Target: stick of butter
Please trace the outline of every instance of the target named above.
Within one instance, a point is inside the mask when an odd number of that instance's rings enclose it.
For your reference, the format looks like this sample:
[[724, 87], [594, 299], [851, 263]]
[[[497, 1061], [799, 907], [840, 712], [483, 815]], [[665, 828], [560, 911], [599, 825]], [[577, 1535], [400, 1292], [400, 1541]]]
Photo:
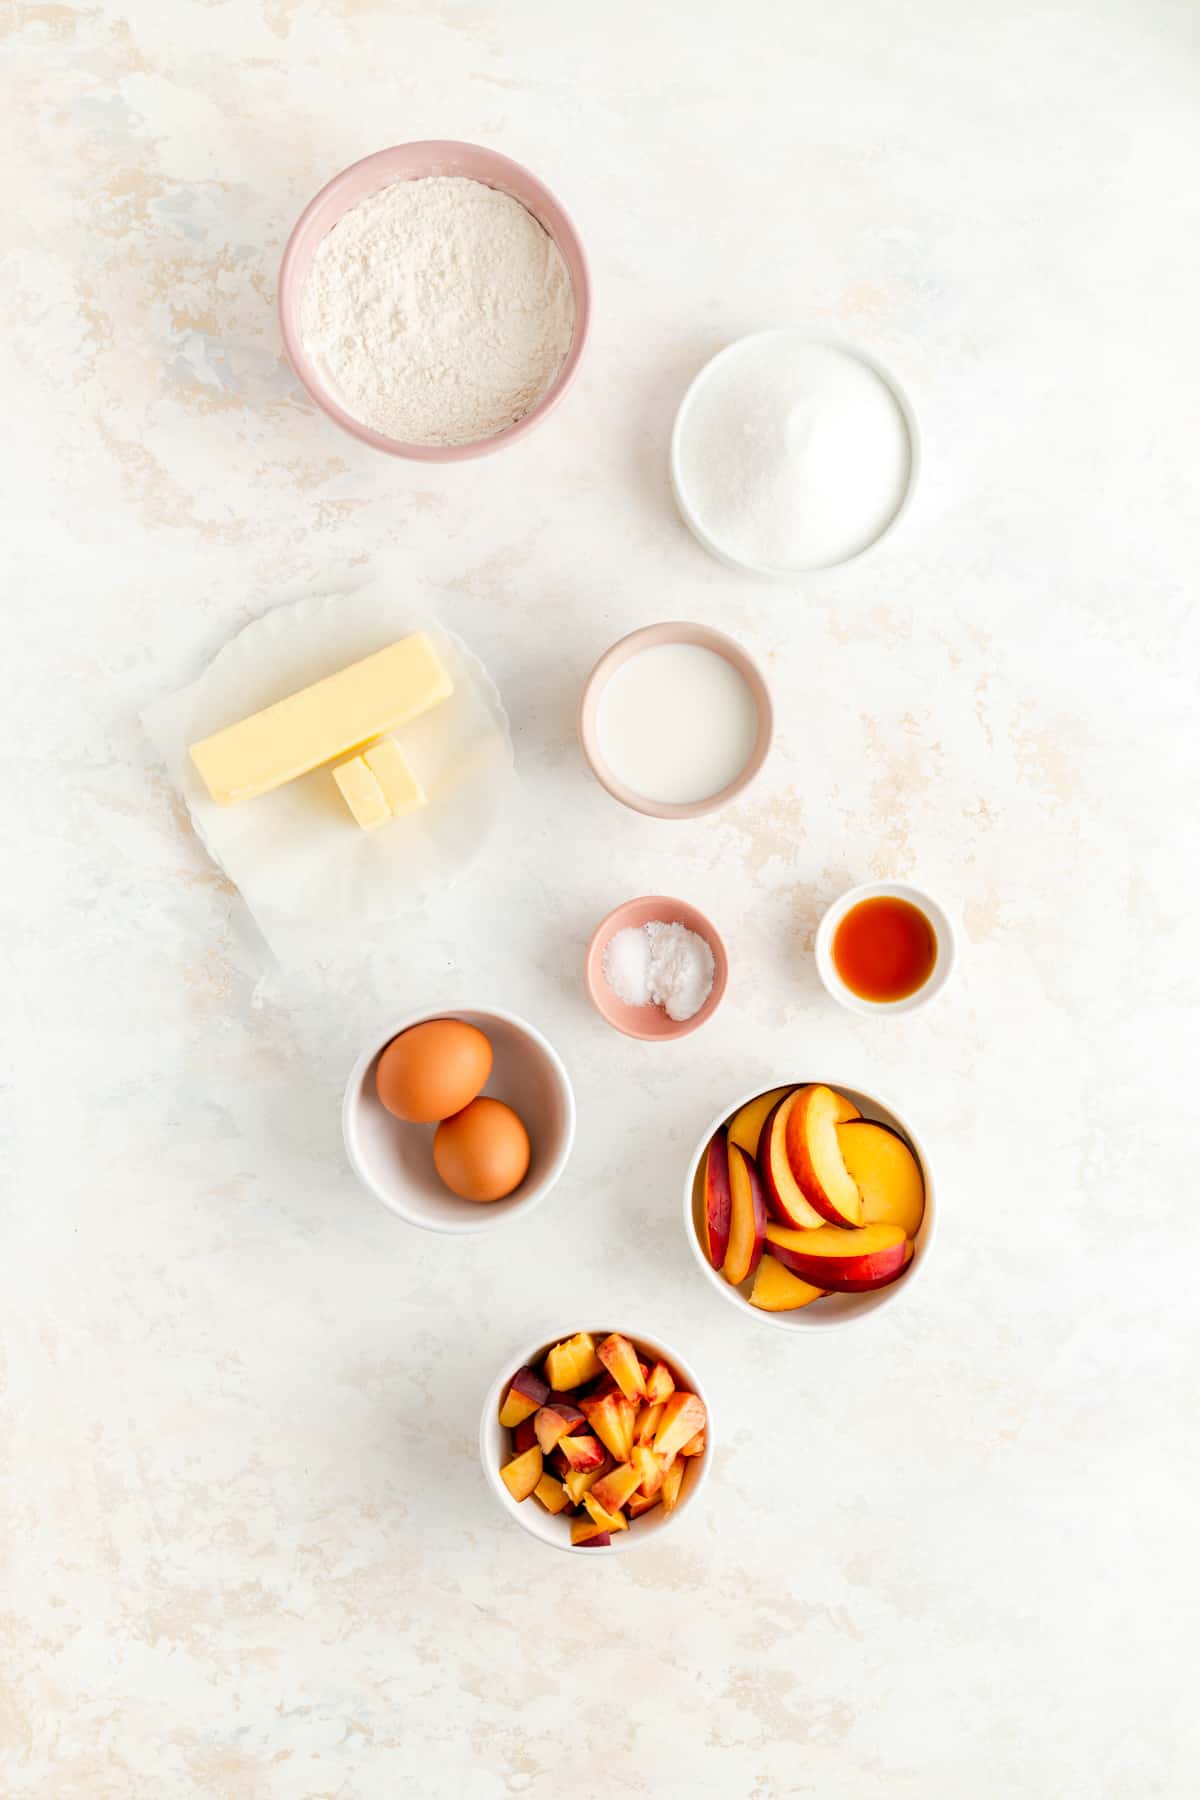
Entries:
[[362, 754], [334, 767], [333, 777], [351, 813], [361, 828], [370, 832], [393, 819], [427, 804], [426, 794], [395, 740], [387, 737], [366, 749]]
[[418, 632], [191, 746], [191, 757], [214, 800], [224, 805], [262, 795], [413, 719], [451, 695], [454, 685], [427, 634]]

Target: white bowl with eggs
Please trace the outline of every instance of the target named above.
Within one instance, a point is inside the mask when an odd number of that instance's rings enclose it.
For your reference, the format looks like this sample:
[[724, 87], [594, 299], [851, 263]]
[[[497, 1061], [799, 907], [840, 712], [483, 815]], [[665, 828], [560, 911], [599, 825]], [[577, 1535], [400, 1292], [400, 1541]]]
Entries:
[[[363, 1186], [392, 1213], [415, 1227], [460, 1236], [490, 1229], [533, 1209], [551, 1191], [564, 1170], [575, 1138], [576, 1110], [572, 1084], [562, 1060], [547, 1039], [526, 1020], [500, 1009], [422, 1011], [400, 1019], [373, 1037], [355, 1063], [346, 1085], [342, 1109], [343, 1140], [350, 1163]], [[517, 1188], [505, 1197], [483, 1203], [462, 1198], [444, 1185], [433, 1160], [434, 1123], [408, 1123], [384, 1107], [375, 1084], [380, 1058], [391, 1043], [413, 1026], [440, 1020], [461, 1021], [484, 1033], [492, 1047], [492, 1067], [480, 1093], [501, 1101], [517, 1113], [529, 1136], [529, 1165]]]

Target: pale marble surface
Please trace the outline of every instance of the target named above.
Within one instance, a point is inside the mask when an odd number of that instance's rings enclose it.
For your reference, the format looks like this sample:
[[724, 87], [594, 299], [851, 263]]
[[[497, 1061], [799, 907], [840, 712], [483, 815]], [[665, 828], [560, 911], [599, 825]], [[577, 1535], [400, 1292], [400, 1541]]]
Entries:
[[[669, 8], [232, 0], [4, 4], [4, 581], [9, 645], [4, 719], [4, 1475], [0, 1790], [50, 1800], [674, 1796], [1138, 1800], [1197, 1792], [1194, 1199], [1182, 1078], [1196, 991], [1188, 837], [1194, 829], [1200, 118], [1195, 7], [1127, 0], [1065, 10], [987, 0]], [[524, 806], [508, 837], [427, 925], [331, 977], [272, 973], [149, 758], [135, 715], [276, 599], [376, 568], [386, 556], [488, 660], [515, 717]], [[285, 231], [328, 174], [384, 143], [436, 134], [481, 139], [534, 166], [573, 209], [595, 264], [597, 325], [577, 388], [551, 423], [504, 457], [444, 470], [392, 464], [343, 439], [301, 396], [282, 361], [270, 303]], [[938, 1256], [909, 1304], [858, 1330], [798, 1341], [740, 1323], [700, 1282], [677, 1226], [678, 1178], [698, 1128], [727, 1095], [801, 1065], [893, 1091], [934, 1145], [944, 1188]], [[921, 410], [928, 459], [918, 503], [892, 544], [844, 573], [770, 589], [707, 562], [670, 511], [664, 449], [674, 403], [704, 356], [744, 329], [798, 319], [853, 334], [894, 362]], [[590, 1565], [552, 1555], [504, 1523], [476, 1467], [477, 1407], [502, 1355], [536, 1329], [592, 1314], [651, 1324], [702, 1364], [726, 1420], [707, 1506], [659, 1553]], [[355, 1189], [338, 1143], [338, 1091], [366, 1030], [391, 1011], [490, 1000], [530, 1015], [565, 1054], [581, 1102], [577, 1152], [559, 1192], [523, 1225], [467, 1243], [408, 1232]], [[715, 822], [666, 829], [622, 812], [586, 779], [571, 734], [578, 683], [619, 631], [676, 613], [732, 628], [767, 661], [784, 730], [757, 789]], [[619, 1041], [588, 1011], [579, 976], [587, 932], [619, 898], [674, 889], [720, 922], [734, 962], [721, 1022], [669, 1050]], [[964, 921], [963, 973], [939, 1009], [879, 1028], [824, 1001], [807, 946], [824, 902], [869, 874], [911, 875], [944, 892]]]

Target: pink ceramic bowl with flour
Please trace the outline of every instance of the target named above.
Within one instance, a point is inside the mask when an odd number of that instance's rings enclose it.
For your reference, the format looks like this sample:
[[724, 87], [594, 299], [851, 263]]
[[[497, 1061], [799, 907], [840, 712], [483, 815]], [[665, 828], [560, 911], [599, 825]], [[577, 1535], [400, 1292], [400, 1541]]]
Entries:
[[[278, 313], [285, 350], [294, 371], [315, 403], [337, 424], [364, 443], [392, 455], [432, 463], [456, 462], [487, 454], [521, 438], [547, 417], [570, 385], [582, 355], [589, 328], [590, 282], [585, 253], [571, 220], [557, 199], [528, 169], [495, 151], [460, 141], [431, 140], [395, 146], [372, 154], [336, 175], [308, 205], [290, 235], [281, 264], [278, 287]], [[573, 300], [573, 327], [569, 348], [550, 385], [519, 419], [472, 441], [447, 444], [399, 441], [348, 412], [305, 347], [301, 323], [302, 299], [318, 248], [329, 232], [355, 207], [391, 184], [430, 177], [456, 177], [480, 183], [520, 203], [545, 231], [565, 262]]]
[[[585, 966], [585, 982], [592, 1002], [604, 1020], [623, 1034], [644, 1041], [674, 1041], [693, 1032], [710, 1019], [724, 996], [728, 978], [728, 961], [724, 943], [712, 922], [699, 909], [667, 896], [653, 895], [630, 900], [612, 911], [597, 928], [589, 945]], [[673, 1019], [662, 1005], [629, 1005], [616, 994], [605, 973], [605, 952], [618, 933], [629, 928], [640, 928], [655, 922], [681, 925], [707, 943], [713, 959], [712, 987], [699, 1010], [683, 1020]]]

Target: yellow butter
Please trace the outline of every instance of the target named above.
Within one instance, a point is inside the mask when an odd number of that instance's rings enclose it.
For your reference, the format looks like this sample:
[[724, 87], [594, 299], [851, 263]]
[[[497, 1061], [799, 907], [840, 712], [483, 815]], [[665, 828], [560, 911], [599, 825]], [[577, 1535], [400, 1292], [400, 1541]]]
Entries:
[[395, 739], [384, 738], [366, 748], [362, 754], [334, 767], [333, 776], [356, 822], [365, 830], [373, 830], [395, 818], [425, 805], [428, 799]]
[[260, 796], [354, 749], [427, 711], [453, 693], [453, 683], [427, 634], [417, 632], [191, 747], [192, 760], [215, 801], [225, 804]]
[[381, 787], [393, 816], [400, 816], [427, 804], [427, 797], [419, 781], [404, 756], [399, 744], [392, 738], [385, 738], [367, 748], [363, 753], [364, 762]]
[[368, 831], [374, 830], [389, 822], [393, 816], [387, 797], [379, 781], [370, 769], [363, 757], [358, 756], [333, 768], [333, 777], [354, 819], [361, 828]]

